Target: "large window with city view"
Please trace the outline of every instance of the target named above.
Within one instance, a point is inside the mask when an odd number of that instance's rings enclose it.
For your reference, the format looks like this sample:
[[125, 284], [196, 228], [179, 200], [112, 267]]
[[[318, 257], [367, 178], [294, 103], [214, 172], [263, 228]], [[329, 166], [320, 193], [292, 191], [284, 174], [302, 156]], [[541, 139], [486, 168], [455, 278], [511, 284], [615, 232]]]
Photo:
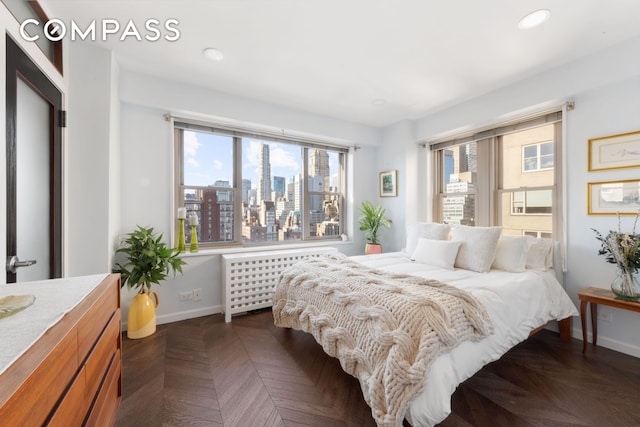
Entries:
[[[344, 179], [347, 149], [292, 139], [222, 129], [186, 123], [175, 123], [176, 162], [176, 206], [186, 208], [187, 218], [196, 217], [198, 242], [202, 246], [239, 245], [293, 243], [301, 241], [338, 238], [342, 233], [345, 193]], [[187, 245], [190, 240], [190, 233], [186, 233]]]
[[434, 218], [443, 223], [486, 226], [502, 225], [504, 234], [529, 235], [536, 237], [552, 237], [560, 225], [559, 211], [561, 207], [559, 159], [561, 144], [561, 113], [557, 112], [516, 123], [458, 137], [455, 141], [445, 141], [433, 144], [435, 180]]

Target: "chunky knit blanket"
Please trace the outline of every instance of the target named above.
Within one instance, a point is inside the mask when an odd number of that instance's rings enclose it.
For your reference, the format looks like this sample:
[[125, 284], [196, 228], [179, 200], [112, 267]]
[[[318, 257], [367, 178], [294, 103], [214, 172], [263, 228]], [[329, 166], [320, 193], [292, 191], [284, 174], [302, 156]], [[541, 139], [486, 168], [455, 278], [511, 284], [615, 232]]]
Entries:
[[378, 426], [401, 426], [409, 402], [426, 386], [428, 368], [438, 355], [456, 346], [464, 340], [479, 340], [493, 332], [493, 325], [484, 307], [469, 292], [435, 281], [407, 275], [393, 274], [370, 268], [337, 254], [310, 259], [296, 263], [282, 272], [274, 294], [273, 313], [276, 326], [298, 329], [312, 334], [327, 354], [339, 359], [342, 367], [346, 372], [358, 378], [366, 401]]

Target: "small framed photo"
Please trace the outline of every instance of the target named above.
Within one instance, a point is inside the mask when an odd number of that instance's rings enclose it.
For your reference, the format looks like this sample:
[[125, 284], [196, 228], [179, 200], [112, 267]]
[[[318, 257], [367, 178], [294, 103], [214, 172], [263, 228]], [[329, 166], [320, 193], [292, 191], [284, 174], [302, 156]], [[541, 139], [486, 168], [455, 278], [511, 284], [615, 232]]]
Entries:
[[588, 156], [588, 171], [594, 171], [627, 168], [640, 167], [640, 131], [589, 139]]
[[588, 183], [588, 214], [591, 215], [636, 215], [640, 209], [640, 179], [634, 179], [632, 180], [627, 180], [600, 182]]
[[386, 171], [380, 172], [379, 177], [379, 181], [380, 197], [396, 197], [398, 193], [397, 192], [397, 170]]

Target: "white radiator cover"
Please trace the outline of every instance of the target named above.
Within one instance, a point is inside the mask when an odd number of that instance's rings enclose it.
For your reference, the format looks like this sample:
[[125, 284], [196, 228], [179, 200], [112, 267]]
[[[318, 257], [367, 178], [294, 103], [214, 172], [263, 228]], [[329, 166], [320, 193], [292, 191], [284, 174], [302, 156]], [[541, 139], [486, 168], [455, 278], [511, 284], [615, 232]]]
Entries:
[[331, 247], [320, 247], [299, 249], [265, 251], [222, 255], [222, 265], [224, 280], [222, 300], [224, 305], [225, 322], [230, 322], [233, 314], [242, 313], [272, 306], [272, 297], [279, 275], [284, 269], [301, 260], [310, 257], [317, 257], [323, 254], [336, 253], [338, 249]]

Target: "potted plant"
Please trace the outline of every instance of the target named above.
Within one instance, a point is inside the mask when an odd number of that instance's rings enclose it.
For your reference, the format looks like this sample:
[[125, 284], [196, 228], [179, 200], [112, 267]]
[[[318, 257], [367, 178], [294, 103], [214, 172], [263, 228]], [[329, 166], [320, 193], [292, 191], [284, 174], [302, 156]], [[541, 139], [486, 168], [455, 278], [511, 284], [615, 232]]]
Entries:
[[370, 201], [364, 201], [360, 207], [362, 215], [359, 219], [360, 230], [365, 232], [365, 238], [368, 243], [365, 248], [365, 254], [380, 253], [382, 252], [382, 247], [378, 240], [378, 234], [380, 227], [390, 227], [391, 221], [385, 217], [386, 210], [380, 205], [374, 206]]
[[[152, 228], [137, 226], [137, 229], [127, 235], [126, 239], [122, 241], [123, 246], [115, 252], [117, 257], [120, 253], [126, 257], [124, 263], [117, 262], [113, 272], [121, 274], [121, 287], [127, 285], [128, 289], [135, 288], [139, 292], [134, 298], [129, 308], [128, 319], [127, 336], [133, 339], [142, 338], [153, 334], [156, 329], [156, 320], [155, 313], [159, 303], [158, 295], [151, 290], [151, 285], [160, 283], [171, 271], [174, 275], [178, 272], [182, 273], [182, 266], [186, 262], [178, 257], [179, 250], [168, 248], [162, 240], [162, 234], [156, 234]], [[151, 294], [155, 298], [155, 303], [151, 298]]]

